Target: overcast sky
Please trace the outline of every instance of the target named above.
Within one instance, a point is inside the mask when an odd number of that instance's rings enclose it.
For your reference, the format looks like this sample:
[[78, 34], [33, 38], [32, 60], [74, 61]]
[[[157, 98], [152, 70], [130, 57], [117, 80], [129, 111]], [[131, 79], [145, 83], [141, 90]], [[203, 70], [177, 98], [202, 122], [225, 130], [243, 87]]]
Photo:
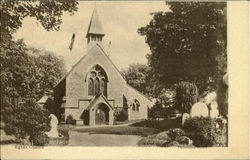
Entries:
[[[150, 13], [160, 11], [167, 11], [168, 9], [164, 1], [137, 1], [133, 2], [123, 1], [98, 1], [96, 4], [96, 8], [98, 12], [100, 20], [101, 20], [105, 34], [104, 41], [104, 48], [116, 66], [120, 69], [127, 67], [129, 64], [137, 62], [140, 63], [147, 63], [146, 54], [150, 52], [148, 45], [145, 42], [145, 37], [140, 36], [137, 32], [137, 29], [148, 24], [151, 18]], [[79, 1], [78, 10], [74, 15], [64, 14], [62, 18], [61, 31], [46, 31], [39, 23], [38, 25], [34, 18], [25, 18], [23, 21], [23, 25], [14, 36], [16, 39], [20, 38], [24, 38], [24, 42], [28, 45], [48, 50], [53, 52], [58, 56], [62, 56], [65, 60], [67, 70], [69, 70], [85, 53], [87, 42], [85, 37], [95, 3], [96, 2], [89, 2]], [[75, 41], [72, 52], [68, 49], [71, 39], [73, 33], [75, 33]], [[111, 46], [109, 50], [108, 44], [111, 40]]]

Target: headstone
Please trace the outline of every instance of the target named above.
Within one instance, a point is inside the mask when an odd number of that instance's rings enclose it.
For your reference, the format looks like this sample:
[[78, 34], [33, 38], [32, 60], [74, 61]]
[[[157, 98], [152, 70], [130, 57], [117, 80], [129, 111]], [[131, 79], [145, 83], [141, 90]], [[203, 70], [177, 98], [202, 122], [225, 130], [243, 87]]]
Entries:
[[184, 113], [182, 116], [182, 125], [185, 123], [186, 119], [190, 118], [190, 115], [188, 113]]
[[215, 118], [219, 116], [218, 105], [216, 101], [212, 101], [214, 102], [211, 102], [210, 106], [211, 108], [210, 112], [210, 116], [211, 118]]
[[57, 117], [53, 114], [50, 114], [49, 116], [51, 119], [50, 123], [51, 129], [50, 131], [46, 133], [48, 136], [49, 137], [53, 137], [54, 138], [59, 137], [59, 134], [57, 128], [58, 128], [57, 124], [58, 126], [58, 121]]
[[194, 104], [191, 109], [190, 114], [191, 117], [199, 116], [208, 117], [209, 115], [209, 113], [208, 108], [206, 104], [201, 102], [198, 102]]
[[215, 101], [217, 94], [216, 96], [216, 92], [212, 92], [208, 93], [205, 97], [205, 102], [208, 106], [211, 102]]

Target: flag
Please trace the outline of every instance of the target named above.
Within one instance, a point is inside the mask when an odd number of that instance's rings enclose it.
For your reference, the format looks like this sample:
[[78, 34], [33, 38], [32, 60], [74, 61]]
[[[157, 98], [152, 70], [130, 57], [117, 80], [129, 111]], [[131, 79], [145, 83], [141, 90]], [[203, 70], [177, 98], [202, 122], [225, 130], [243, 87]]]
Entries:
[[75, 34], [73, 33], [70, 45], [69, 46], [69, 47], [70, 52], [73, 48], [74, 41], [75, 37]]

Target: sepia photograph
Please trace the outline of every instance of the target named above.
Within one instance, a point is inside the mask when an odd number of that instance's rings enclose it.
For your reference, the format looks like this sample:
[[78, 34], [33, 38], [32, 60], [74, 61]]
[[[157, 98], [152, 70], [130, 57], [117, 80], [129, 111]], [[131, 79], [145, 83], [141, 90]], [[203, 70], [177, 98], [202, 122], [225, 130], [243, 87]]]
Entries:
[[238, 107], [229, 105], [229, 85], [228, 44], [228, 3], [224, 1], [128, 1], [88, 1], [66, 0], [15, 1], [3, 0], [0, 5], [1, 15], [1, 75], [1, 147], [11, 147], [17, 150], [34, 148], [41, 149], [53, 147], [109, 147], [158, 148], [171, 148], [179, 150], [206, 148], [228, 149], [230, 138], [230, 116], [229, 107]]

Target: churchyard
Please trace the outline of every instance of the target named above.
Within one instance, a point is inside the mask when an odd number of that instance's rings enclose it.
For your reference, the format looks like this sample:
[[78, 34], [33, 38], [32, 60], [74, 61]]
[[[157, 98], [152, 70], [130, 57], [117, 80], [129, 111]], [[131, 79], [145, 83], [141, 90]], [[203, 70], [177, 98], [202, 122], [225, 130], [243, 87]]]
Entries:
[[[5, 1], [6, 13], [10, 19], [3, 23], [4, 33], [4, 39], [1, 43], [1, 112], [1, 145], [46, 146], [108, 146], [169, 147], [189, 148], [200, 147], [228, 147], [228, 86], [227, 59], [227, 25], [226, 2], [207, 3], [197, 2], [154, 2], [164, 6], [164, 11], [159, 11], [157, 6], [153, 14], [136, 12], [128, 18], [132, 12], [122, 15], [124, 17], [105, 19], [114, 21], [120, 27], [112, 26], [111, 28], [119, 29], [119, 37], [113, 41], [120, 45], [111, 49], [111, 42], [107, 43], [104, 39], [105, 34], [95, 7], [92, 11], [92, 15], [85, 28], [87, 33], [83, 39], [87, 42], [84, 50], [81, 42], [77, 41], [77, 36], [83, 36], [83, 30], [72, 31], [72, 26], [79, 26], [81, 24], [61, 23], [64, 12], [77, 17], [84, 22], [82, 15], [88, 14], [89, 2], [70, 0], [70, 3], [58, 1], [52, 3], [39, 1], [42, 5], [33, 5], [34, 1], [20, 2], [16, 1], [8, 5]], [[42, 28], [46, 41], [46, 45], [51, 44], [47, 50], [33, 47], [22, 39], [16, 40], [14, 34], [22, 25], [22, 19], [26, 17], [36, 17]], [[49, 50], [55, 46], [59, 49], [66, 46], [57, 36], [51, 39], [51, 30], [62, 35], [72, 35], [69, 48], [64, 48], [65, 52], [53, 53]], [[108, 6], [102, 6], [108, 16], [114, 16], [112, 1], [107, 1]], [[138, 20], [142, 20], [151, 14], [146, 23], [133, 23]], [[59, 31], [60, 24], [69, 29]], [[54, 9], [57, 14], [44, 14]], [[71, 68], [66, 69], [65, 62], [70, 63]], [[120, 11], [122, 5], [117, 5], [116, 11]], [[128, 20], [143, 15], [131, 22]], [[116, 67], [122, 63], [125, 67]], [[117, 35], [107, 31], [112, 36]], [[27, 31], [22, 38], [31, 31]], [[74, 57], [79, 60], [73, 62]], [[144, 47], [145, 50], [136, 50]], [[36, 40], [34, 37], [30, 43]], [[54, 45], [56, 40], [58, 45]], [[80, 52], [82, 56], [77, 56]]]

